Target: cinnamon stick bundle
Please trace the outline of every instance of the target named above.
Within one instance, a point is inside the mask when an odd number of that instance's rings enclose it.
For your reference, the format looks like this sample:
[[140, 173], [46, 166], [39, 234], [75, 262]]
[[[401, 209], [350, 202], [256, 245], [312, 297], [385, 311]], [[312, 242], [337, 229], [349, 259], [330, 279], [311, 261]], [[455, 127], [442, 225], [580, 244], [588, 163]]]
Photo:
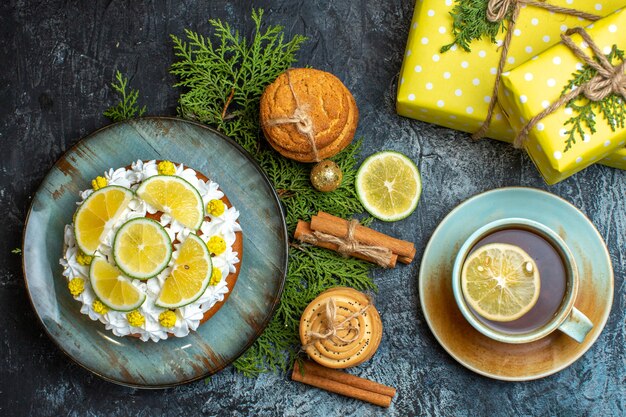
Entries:
[[301, 369], [297, 361], [292, 372], [292, 380], [303, 383], [335, 393], [365, 401], [377, 405], [388, 408], [396, 392], [395, 388], [383, 385], [370, 380], [358, 377], [339, 370], [326, 368], [313, 362], [308, 361], [304, 361]]
[[[333, 243], [320, 241], [315, 238], [311, 239], [308, 237], [313, 236], [313, 231], [310, 226], [310, 223], [299, 220], [294, 235], [295, 238], [303, 242], [314, 244], [316, 246], [335, 251], [338, 251], [338, 245]], [[398, 259], [398, 254], [392, 254], [386, 267], [390, 268], [394, 268]], [[352, 252], [348, 255], [371, 262], [374, 262], [373, 258], [357, 253]]]
[[[385, 267], [395, 267], [397, 261], [407, 264], [411, 262], [415, 258], [416, 250], [415, 245], [411, 242], [391, 237], [385, 234], [364, 226], [358, 224], [351, 230], [352, 238], [360, 244], [389, 250], [391, 254], [389, 258], [382, 262], [371, 257], [360, 253], [348, 252], [348, 255], [379, 264]], [[326, 248], [331, 250], [338, 251], [339, 246], [334, 243], [321, 241], [315, 238], [314, 232], [318, 232], [338, 238], [346, 238], [349, 232], [351, 226], [350, 221], [332, 215], [321, 211], [318, 214], [313, 216], [310, 223], [299, 221], [295, 234], [295, 238], [301, 241], [311, 243], [317, 246]]]

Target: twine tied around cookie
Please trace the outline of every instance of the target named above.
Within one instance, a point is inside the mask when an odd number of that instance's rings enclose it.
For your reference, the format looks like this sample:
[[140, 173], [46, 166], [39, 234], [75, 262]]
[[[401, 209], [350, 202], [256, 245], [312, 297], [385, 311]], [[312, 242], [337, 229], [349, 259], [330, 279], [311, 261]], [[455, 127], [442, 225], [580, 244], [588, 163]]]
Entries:
[[510, 13], [509, 25], [504, 39], [502, 45], [502, 51], [497, 69], [495, 82], [489, 104], [487, 115], [485, 120], [477, 132], [472, 135], [472, 139], [477, 140], [485, 136], [489, 127], [494, 112], [498, 94], [500, 81], [506, 61], [516, 22], [523, 5], [538, 7], [556, 13], [564, 14], [582, 18], [592, 21], [600, 20], [600, 16], [574, 9], [557, 6], [552, 5], [544, 1], [522, 0], [489, 0], [486, 11], [487, 19], [491, 22], [500, 22], [506, 18]]
[[[563, 44], [570, 48], [574, 55], [596, 71], [596, 75], [588, 81], [564, 95], [531, 119], [522, 129], [517, 136], [514, 143], [515, 147], [521, 147], [527, 138], [530, 131], [540, 120], [552, 113], [565, 104], [582, 95], [594, 102], [600, 101], [612, 94], [619, 94], [626, 102], [626, 75], [624, 71], [626, 67], [626, 62], [623, 61], [619, 64], [614, 66], [603, 53], [587, 32], [581, 26], [567, 30], [561, 37]], [[592, 51], [593, 56], [587, 55], [569, 36], [575, 33], [579, 34]]]
[[299, 238], [306, 243], [316, 244], [319, 242], [325, 242], [334, 244], [338, 246], [337, 251], [341, 254], [346, 257], [352, 254], [359, 254], [368, 257], [376, 264], [385, 268], [389, 266], [389, 263], [393, 253], [389, 248], [382, 246], [374, 246], [361, 244], [354, 237], [355, 228], [361, 223], [356, 219], [351, 219], [348, 224], [348, 229], [345, 237], [343, 238], [313, 230], [313, 235], [303, 235]]
[[315, 133], [313, 125], [313, 121], [306, 110], [305, 106], [300, 103], [290, 78], [290, 70], [287, 70], [286, 73], [288, 86], [295, 101], [296, 107], [293, 113], [290, 117], [284, 117], [271, 119], [264, 123], [267, 126], [273, 126], [287, 124], [294, 124], [299, 133], [307, 138], [314, 156], [315, 163], [320, 161], [317, 147], [315, 141]]
[[[323, 320], [326, 325], [326, 332], [320, 332], [308, 331], [306, 335], [314, 339], [302, 347], [305, 349], [320, 340], [335, 339], [344, 344], [348, 344], [358, 340], [361, 335], [361, 328], [349, 324], [352, 320], [365, 314], [372, 304], [371, 300], [368, 296], [368, 304], [366, 305], [358, 311], [350, 315], [340, 322], [337, 322], [337, 316], [336, 312], [337, 308], [335, 304], [334, 298], [330, 297], [326, 303], [326, 307], [323, 313], [324, 315]], [[345, 337], [339, 336], [338, 332], [342, 330], [346, 331], [348, 335], [354, 331], [354, 336], [350, 337]]]

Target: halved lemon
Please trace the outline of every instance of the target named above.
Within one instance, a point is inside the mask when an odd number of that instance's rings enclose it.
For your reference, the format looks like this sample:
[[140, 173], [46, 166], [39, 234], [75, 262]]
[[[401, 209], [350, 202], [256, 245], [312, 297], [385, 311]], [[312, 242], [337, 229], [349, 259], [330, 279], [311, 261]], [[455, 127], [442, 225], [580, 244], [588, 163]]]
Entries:
[[201, 238], [194, 234], [190, 234], [182, 244], [180, 248], [171, 273], [166, 279], [157, 300], [155, 304], [160, 307], [172, 309], [182, 307], [191, 303], [198, 299], [204, 292], [209, 284], [212, 273], [212, 262], [207, 246]]
[[422, 189], [420, 174], [415, 164], [406, 156], [398, 152], [390, 151], [384, 151], [372, 155], [364, 161], [357, 172], [355, 185], [358, 197], [366, 210], [373, 216], [384, 221], [395, 221], [408, 217], [416, 208]]
[[129, 189], [119, 186], [107, 186], [92, 193], [78, 208], [74, 218], [74, 227], [77, 245], [84, 254], [93, 255], [98, 248], [101, 242], [101, 238], [107, 233], [118, 219], [133, 197], [133, 192]]
[[97, 256], [92, 261], [89, 274], [91, 285], [96, 295], [100, 300], [104, 304], [112, 310], [121, 311], [131, 311], [141, 306], [146, 299], [146, 295], [139, 289], [131, 284], [131, 280], [123, 275], [121, 271], [113, 265], [109, 264], [105, 258]]
[[163, 227], [156, 221], [146, 218], [136, 218], [130, 220], [120, 227], [116, 234], [113, 245], [113, 256], [118, 268], [130, 277], [140, 279], [147, 279], [155, 276], [165, 269], [171, 259], [172, 249], [171, 239]]
[[198, 191], [188, 182], [182, 178], [176, 176], [162, 175], [157, 175], [144, 180], [136, 191], [139, 197], [155, 208], [169, 215], [174, 219], [186, 227], [195, 230], [199, 229], [204, 218], [204, 205], [201, 197]]
[[463, 266], [461, 276], [461, 284], [464, 297], [468, 304], [480, 315], [489, 320], [501, 322], [513, 321], [523, 316], [536, 304], [540, 293], [540, 275], [535, 261], [522, 249], [514, 245], [498, 243], [493, 243], [478, 248], [467, 258]]

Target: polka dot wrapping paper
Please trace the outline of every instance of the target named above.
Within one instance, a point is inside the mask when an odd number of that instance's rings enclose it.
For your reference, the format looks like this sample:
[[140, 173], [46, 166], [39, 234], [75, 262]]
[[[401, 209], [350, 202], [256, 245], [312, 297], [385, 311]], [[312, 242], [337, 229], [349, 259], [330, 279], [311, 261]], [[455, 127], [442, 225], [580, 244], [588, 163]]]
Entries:
[[[505, 36], [502, 32], [497, 35], [495, 44], [489, 39], [475, 40], [470, 45], [471, 53], [455, 45], [447, 52], [440, 52], [441, 47], [453, 42], [451, 11], [456, 3], [452, 0], [417, 0], [407, 43], [406, 51], [398, 82], [397, 111], [400, 115], [471, 133], [476, 132], [486, 117], [501, 51], [500, 46]], [[504, 71], [508, 71], [539, 54], [560, 41], [560, 33], [571, 27], [585, 26], [591, 22], [576, 17], [552, 13], [534, 6], [523, 6], [515, 27]], [[547, 0], [552, 4], [604, 16], [626, 5], [626, 0]], [[487, 137], [512, 143], [515, 132], [497, 105]], [[626, 150], [622, 149], [600, 162], [626, 170]]]
[[[566, 140], [572, 127], [564, 122], [576, 115], [576, 111], [564, 105], [538, 122], [530, 131], [524, 147], [548, 184], [553, 184], [562, 180], [622, 148], [626, 142], [626, 128], [617, 128], [614, 132], [596, 109], [596, 132], [592, 134], [588, 129], [582, 138], [575, 134], [576, 142], [566, 150]], [[536, 57], [512, 70], [503, 74], [498, 101], [505, 113], [515, 132], [519, 132], [529, 120], [559, 99], [564, 88], [575, 72], [583, 67], [584, 62], [573, 53], [566, 45], [559, 43]], [[604, 54], [610, 54], [613, 44], [622, 50], [626, 50], [626, 10], [620, 10], [588, 26], [585, 30]], [[571, 39], [589, 56], [593, 56], [593, 52], [578, 34], [574, 34]], [[587, 102], [587, 98], [581, 98], [575, 103], [581, 105]], [[614, 60], [613, 65], [618, 64], [620, 60]]]
[[616, 151], [615, 151], [600, 161], [598, 162], [604, 165], [612, 167], [626, 170], [626, 147], [623, 147]]

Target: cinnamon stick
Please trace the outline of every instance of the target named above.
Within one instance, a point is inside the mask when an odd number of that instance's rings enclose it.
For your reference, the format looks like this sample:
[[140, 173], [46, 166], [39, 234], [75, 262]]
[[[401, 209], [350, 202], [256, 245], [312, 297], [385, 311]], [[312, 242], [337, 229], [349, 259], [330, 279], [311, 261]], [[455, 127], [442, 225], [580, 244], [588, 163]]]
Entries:
[[[405, 260], [407, 264], [412, 261], [416, 253], [415, 247], [413, 243], [391, 237], [385, 234], [364, 226], [358, 225], [354, 231], [354, 238], [361, 243], [368, 245], [388, 247], [394, 253], [398, 255], [400, 261]], [[348, 231], [348, 221], [324, 212], [320, 211], [317, 215], [312, 217], [310, 226], [312, 230], [333, 235], [339, 237], [345, 236]]]
[[303, 375], [297, 361], [292, 372], [292, 380], [323, 389], [328, 391], [364, 401], [383, 407], [388, 407], [391, 403], [392, 397], [388, 395], [383, 394], [356, 387], [351, 385], [322, 377], [311, 372], [306, 372], [306, 367]]
[[[294, 233], [294, 237], [299, 240], [305, 242], [310, 243], [316, 246], [336, 251], [338, 250], [338, 245], [328, 242], [316, 241], [313, 243], [313, 240], [315, 237], [309, 223], [299, 220], [296, 229]], [[389, 260], [387, 267], [394, 268], [398, 259], [398, 254], [392, 254]], [[349, 253], [349, 255], [357, 258], [365, 260], [370, 262], [374, 262], [370, 257], [363, 255], [359, 253]], [[307, 239], [306, 236], [311, 236], [312, 239]]]
[[331, 380], [350, 385], [354, 387], [391, 397], [394, 397], [396, 393], [396, 389], [392, 387], [388, 386], [338, 370], [325, 367], [311, 361], [302, 361], [304, 372], [319, 376]]
[[413, 261], [414, 257], [414, 254], [412, 257], [402, 256], [398, 256], [398, 261], [405, 264], [409, 264]]

